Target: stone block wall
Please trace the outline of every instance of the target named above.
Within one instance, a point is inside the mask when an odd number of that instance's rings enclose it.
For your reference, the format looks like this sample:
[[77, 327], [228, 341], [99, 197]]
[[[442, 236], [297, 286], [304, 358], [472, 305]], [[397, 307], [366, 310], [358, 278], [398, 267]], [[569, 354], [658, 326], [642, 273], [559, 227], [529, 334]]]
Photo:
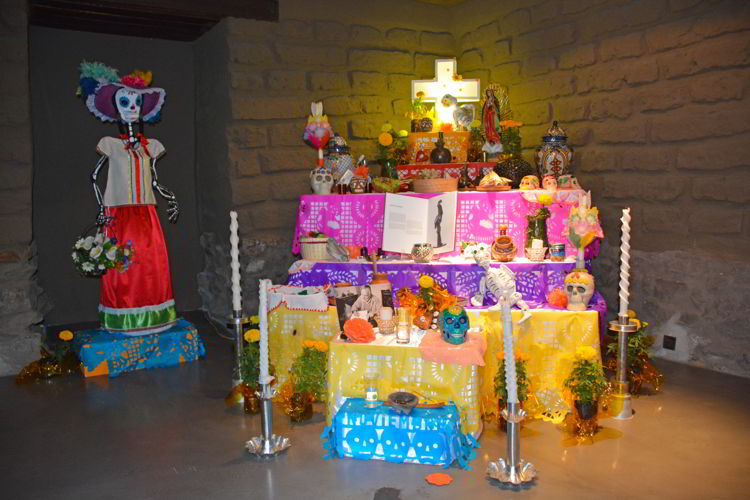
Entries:
[[658, 344], [664, 334], [677, 337], [676, 351], [658, 350], [658, 355], [750, 377], [750, 337], [740, 312], [750, 299], [748, 252], [750, 248], [750, 161], [743, 151], [750, 138], [750, 5], [743, 1], [651, 0], [584, 0], [497, 2], [481, 0], [456, 6], [454, 33], [458, 41], [459, 70], [508, 86], [515, 117], [527, 124], [521, 129], [527, 160], [553, 118], [561, 121], [577, 151], [575, 171], [584, 187], [591, 190], [602, 217], [607, 242], [596, 267], [599, 284], [613, 309], [617, 307], [618, 254], [621, 208], [632, 207], [632, 307], [655, 328]]
[[41, 321], [44, 307], [40, 288], [36, 284], [35, 275], [37, 267], [32, 237], [31, 203], [32, 171], [31, 129], [28, 75], [28, 47], [26, 2], [19, 0], [3, 0], [0, 4], [0, 61], [3, 67], [3, 74], [0, 78], [0, 100], [3, 104], [0, 110], [0, 376], [14, 374], [25, 364], [38, 358], [41, 334], [31, 331], [31, 326]]
[[201, 202], [201, 228], [207, 264], [199, 279], [205, 309], [218, 318], [229, 313], [228, 210], [238, 210], [242, 247], [241, 251], [244, 306], [247, 312], [256, 312], [258, 278], [269, 277], [277, 283], [286, 282], [286, 271], [294, 258], [290, 251], [299, 196], [310, 192], [308, 172], [316, 164], [317, 152], [302, 142], [302, 132], [313, 101], [321, 101], [334, 130], [347, 139], [355, 155], [375, 156], [375, 138], [386, 120], [398, 129], [408, 129], [407, 108], [412, 79], [434, 77], [434, 58], [454, 55], [456, 43], [447, 26], [446, 9], [410, 1], [400, 2], [388, 0], [376, 6], [330, 0], [316, 3], [315, 9], [302, 0], [281, 0], [279, 23], [227, 19], [196, 43], [196, 72], [198, 76], [199, 177]]

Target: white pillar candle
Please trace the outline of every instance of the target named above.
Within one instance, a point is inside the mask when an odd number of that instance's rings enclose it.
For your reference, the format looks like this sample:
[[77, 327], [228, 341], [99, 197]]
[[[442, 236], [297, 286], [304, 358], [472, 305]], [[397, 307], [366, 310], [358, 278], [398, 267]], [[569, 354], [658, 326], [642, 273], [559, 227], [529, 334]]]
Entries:
[[242, 311], [242, 305], [240, 279], [240, 274], [239, 251], [238, 247], [239, 243], [238, 231], [237, 212], [231, 210], [230, 215], [230, 240], [231, 250], [230, 248], [232, 274], [231, 278], [232, 282], [232, 295], [233, 311]]
[[268, 383], [269, 375], [269, 362], [268, 339], [268, 329], [267, 292], [270, 281], [266, 279], [261, 279], [259, 287], [259, 302], [260, 356], [259, 379], [259, 383], [263, 385]]
[[543, 240], [539, 239], [533, 239], [532, 242], [532, 248], [536, 249], [538, 248], [539, 249], [543, 248]]
[[630, 212], [630, 208], [623, 209], [623, 214], [621, 220], [622, 224], [621, 251], [621, 262], [620, 271], [619, 292], [620, 306], [619, 315], [627, 315], [629, 303], [629, 281], [630, 237], [630, 223], [631, 219]]
[[510, 306], [505, 300], [502, 306], [503, 316], [503, 344], [505, 364], [505, 379], [508, 398], [506, 403], [518, 403], [517, 388], [517, 378], [514, 353], [513, 344], [513, 328], [511, 310]]
[[380, 319], [385, 321], [389, 321], [392, 319], [393, 315], [393, 310], [389, 307], [384, 307], [379, 311]]

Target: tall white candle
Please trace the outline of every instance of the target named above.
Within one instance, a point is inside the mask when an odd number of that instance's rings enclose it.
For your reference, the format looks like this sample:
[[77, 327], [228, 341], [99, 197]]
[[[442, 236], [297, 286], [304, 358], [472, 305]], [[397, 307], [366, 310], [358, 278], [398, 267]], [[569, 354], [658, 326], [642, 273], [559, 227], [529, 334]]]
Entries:
[[503, 344], [505, 364], [505, 379], [508, 398], [506, 403], [518, 403], [517, 388], [517, 378], [514, 353], [513, 344], [513, 328], [511, 310], [510, 306], [505, 300], [502, 306], [503, 316]]
[[621, 220], [622, 224], [621, 253], [621, 265], [620, 270], [619, 293], [620, 304], [619, 315], [627, 315], [628, 310], [629, 292], [629, 271], [630, 267], [629, 263], [630, 255], [630, 223], [631, 219], [630, 212], [630, 208], [623, 209], [623, 214]]
[[232, 274], [231, 278], [232, 282], [232, 295], [233, 311], [242, 311], [242, 306], [240, 276], [239, 250], [238, 248], [239, 242], [238, 231], [237, 212], [231, 210], [230, 215], [230, 240], [231, 250], [230, 248]]
[[260, 332], [260, 356], [259, 379], [259, 383], [263, 385], [268, 383], [269, 373], [268, 329], [267, 293], [270, 281], [266, 279], [261, 279], [259, 289], [259, 316], [260, 322], [259, 326]]

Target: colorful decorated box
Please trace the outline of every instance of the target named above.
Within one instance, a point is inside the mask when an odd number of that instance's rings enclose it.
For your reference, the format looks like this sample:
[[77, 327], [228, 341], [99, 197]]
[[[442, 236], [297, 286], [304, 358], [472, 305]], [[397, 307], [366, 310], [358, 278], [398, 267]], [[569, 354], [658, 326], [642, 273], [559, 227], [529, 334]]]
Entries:
[[330, 456], [346, 457], [363, 460], [375, 459], [398, 463], [413, 463], [450, 466], [456, 459], [463, 468], [468, 468], [468, 462], [477, 456], [473, 448], [479, 447], [473, 437], [462, 434], [460, 430], [460, 417], [456, 406], [452, 404], [432, 409], [414, 408], [409, 415], [403, 415], [391, 410], [389, 406], [381, 405], [374, 408], [366, 408], [363, 398], [349, 398], [335, 415], [333, 426], [326, 428], [322, 436], [326, 441], [323, 446], [330, 451]]
[[[439, 132], [433, 132], [415, 133], [413, 132], [408, 134], [407, 155], [407, 161], [411, 164], [417, 163], [417, 154], [422, 148], [428, 159], [431, 152], [435, 147], [439, 136]], [[467, 158], [470, 132], [444, 132], [445, 147], [451, 152], [453, 162], [465, 162]]]
[[205, 355], [204, 345], [193, 324], [181, 318], [172, 328], [160, 333], [137, 336], [129, 336], [104, 330], [83, 330], [75, 332], [73, 347], [82, 364], [83, 375], [87, 377], [102, 375], [117, 376], [122, 373], [136, 370], [172, 366], [195, 360]]

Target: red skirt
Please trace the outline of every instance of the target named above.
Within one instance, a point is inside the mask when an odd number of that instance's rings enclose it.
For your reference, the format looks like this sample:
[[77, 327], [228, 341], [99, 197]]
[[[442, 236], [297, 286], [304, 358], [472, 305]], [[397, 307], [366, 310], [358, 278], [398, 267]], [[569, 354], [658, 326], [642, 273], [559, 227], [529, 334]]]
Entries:
[[105, 228], [107, 236], [116, 238], [118, 244], [132, 242], [134, 257], [127, 270], [123, 274], [111, 269], [101, 277], [99, 312], [102, 328], [137, 335], [157, 332], [169, 328], [176, 320], [176, 313], [174, 303], [167, 249], [155, 205], [126, 205], [128, 206], [105, 207], [105, 214], [114, 217], [111, 224]]

